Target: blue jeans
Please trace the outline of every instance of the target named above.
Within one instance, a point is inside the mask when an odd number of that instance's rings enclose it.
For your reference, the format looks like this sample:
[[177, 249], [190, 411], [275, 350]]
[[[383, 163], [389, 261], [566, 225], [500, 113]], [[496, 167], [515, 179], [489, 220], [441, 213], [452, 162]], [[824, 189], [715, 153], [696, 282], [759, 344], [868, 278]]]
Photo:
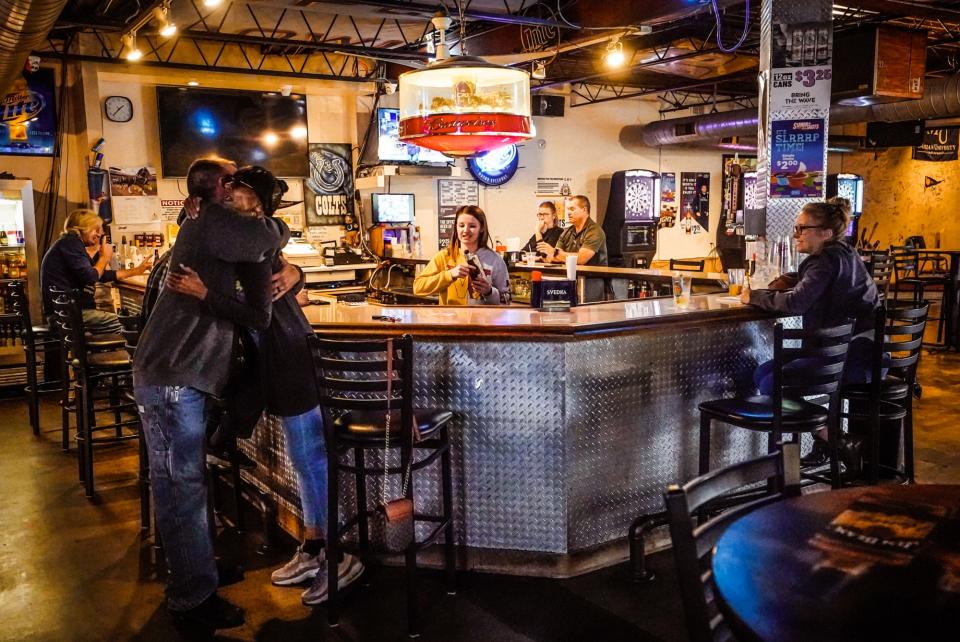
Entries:
[[141, 417], [149, 455], [150, 479], [157, 523], [162, 539], [168, 567], [167, 605], [170, 610], [183, 611], [197, 606], [216, 591], [218, 580], [209, 520], [205, 471], [205, 408], [208, 402], [207, 396], [195, 388], [175, 386], [135, 386], [135, 395]]
[[287, 446], [287, 452], [296, 472], [301, 502], [306, 539], [319, 539], [325, 537], [328, 516], [327, 505], [328, 480], [327, 475], [327, 455], [323, 425], [323, 418], [319, 406], [300, 415], [281, 418]]

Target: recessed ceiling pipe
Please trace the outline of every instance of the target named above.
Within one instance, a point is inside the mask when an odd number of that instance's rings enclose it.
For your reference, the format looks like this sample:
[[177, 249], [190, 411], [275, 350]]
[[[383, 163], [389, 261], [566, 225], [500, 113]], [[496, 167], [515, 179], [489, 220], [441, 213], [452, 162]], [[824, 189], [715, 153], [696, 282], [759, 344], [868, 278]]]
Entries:
[[0, 0], [0, 95], [4, 95], [10, 91], [11, 86], [21, 72], [31, 51], [43, 43], [66, 4], [66, 0]]

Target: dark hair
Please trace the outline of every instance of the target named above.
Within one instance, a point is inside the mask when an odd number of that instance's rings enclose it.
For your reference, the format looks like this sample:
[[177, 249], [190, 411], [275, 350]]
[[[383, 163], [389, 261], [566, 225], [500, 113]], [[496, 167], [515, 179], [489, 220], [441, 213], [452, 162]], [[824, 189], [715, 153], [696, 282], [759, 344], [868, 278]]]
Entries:
[[187, 187], [189, 196], [195, 196], [205, 200], [213, 197], [217, 187], [217, 183], [226, 173], [226, 166], [232, 162], [217, 158], [197, 159], [189, 167], [187, 175]]
[[[825, 202], [815, 202], [809, 203], [804, 206], [802, 211], [813, 217], [819, 225], [826, 229], [830, 229], [833, 233], [834, 239], [841, 239], [845, 236], [848, 223], [848, 216], [850, 209], [850, 202], [846, 199], [831, 199], [831, 201]], [[832, 201], [841, 200], [845, 202], [845, 205]]]
[[550, 210], [552, 214], [556, 215], [556, 208], [555, 204], [551, 201], [543, 201], [538, 205], [538, 209], [542, 207]]
[[590, 201], [588, 197], [584, 195], [576, 195], [571, 197], [571, 200], [574, 200], [578, 202], [580, 206], [588, 212], [588, 215], [591, 211], [591, 206]]
[[236, 183], [242, 184], [254, 191], [260, 202], [265, 216], [272, 216], [279, 205], [283, 195], [289, 190], [285, 181], [276, 178], [272, 172], [260, 166], [245, 166], [237, 171], [230, 179]]
[[460, 216], [466, 214], [472, 216], [478, 220], [481, 226], [481, 229], [478, 241], [478, 247], [485, 247], [491, 250], [487, 220], [484, 212], [480, 207], [473, 205], [467, 205], [459, 207], [456, 211], [454, 222], [450, 232], [450, 242], [448, 248], [448, 254], [453, 258], [460, 250], [460, 243], [457, 232], [457, 224]]

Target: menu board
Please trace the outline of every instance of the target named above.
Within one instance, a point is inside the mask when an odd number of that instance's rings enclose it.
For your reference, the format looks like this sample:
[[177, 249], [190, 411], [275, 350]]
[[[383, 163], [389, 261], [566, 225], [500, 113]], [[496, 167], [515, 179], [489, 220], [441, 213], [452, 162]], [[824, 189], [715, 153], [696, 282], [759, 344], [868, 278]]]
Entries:
[[437, 183], [438, 189], [438, 243], [440, 250], [449, 246], [451, 230], [455, 221], [455, 215], [458, 208], [465, 205], [479, 205], [479, 186], [476, 181], [451, 179], [438, 179]]

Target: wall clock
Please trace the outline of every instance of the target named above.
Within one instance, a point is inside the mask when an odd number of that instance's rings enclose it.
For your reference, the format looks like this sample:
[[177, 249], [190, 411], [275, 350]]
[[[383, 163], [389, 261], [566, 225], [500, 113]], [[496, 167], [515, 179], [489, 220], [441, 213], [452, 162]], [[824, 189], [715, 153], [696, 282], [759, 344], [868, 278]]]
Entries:
[[115, 122], [127, 122], [131, 120], [133, 115], [132, 101], [124, 96], [110, 96], [105, 99], [104, 105], [105, 115], [108, 120]]

